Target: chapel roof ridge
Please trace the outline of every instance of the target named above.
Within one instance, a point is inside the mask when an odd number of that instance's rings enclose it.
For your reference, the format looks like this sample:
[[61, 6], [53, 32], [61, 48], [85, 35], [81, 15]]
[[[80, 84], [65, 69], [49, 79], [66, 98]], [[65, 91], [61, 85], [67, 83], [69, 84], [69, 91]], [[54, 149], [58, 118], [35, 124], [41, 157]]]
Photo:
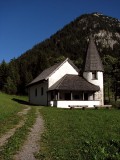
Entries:
[[68, 61], [78, 73], [79, 71], [79, 70], [69, 58], [66, 58], [66, 59], [58, 63], [57, 63], [50, 67], [42, 71], [32, 82], [27, 85], [27, 87], [39, 82], [43, 80], [47, 80], [50, 76], [52, 74], [60, 67], [62, 66], [60, 65], [62, 65], [66, 62]]

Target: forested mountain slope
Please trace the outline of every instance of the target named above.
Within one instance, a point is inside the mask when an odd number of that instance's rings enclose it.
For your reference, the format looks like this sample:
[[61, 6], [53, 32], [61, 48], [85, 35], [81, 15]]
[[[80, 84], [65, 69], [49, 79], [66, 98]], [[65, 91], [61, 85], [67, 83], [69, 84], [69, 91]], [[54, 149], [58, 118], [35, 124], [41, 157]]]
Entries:
[[[46, 68], [68, 57], [81, 69], [82, 69], [83, 62], [87, 49], [90, 35], [92, 35], [97, 46], [99, 53], [102, 58], [105, 69], [105, 80], [109, 79], [110, 83], [110, 87], [112, 90], [117, 80], [117, 83], [120, 76], [120, 39], [120, 21], [117, 19], [97, 13], [93, 13], [91, 14], [85, 14], [77, 18], [69, 24], [62, 29], [57, 32], [48, 39], [36, 45], [31, 49], [27, 51], [18, 58], [11, 61], [8, 65], [8, 71], [9, 73], [5, 81], [1, 83], [1, 89], [5, 89], [9, 87], [8, 84], [13, 82], [15, 85], [15, 91], [18, 93], [23, 93], [25, 90], [25, 85], [28, 83]], [[0, 69], [4, 72], [2, 68], [3, 64], [1, 64]], [[114, 74], [114, 80], [110, 77]], [[0, 75], [0, 79], [2, 79], [2, 75]], [[16, 82], [15, 77], [17, 77], [17, 81]], [[17, 75], [14, 77], [15, 73]]]

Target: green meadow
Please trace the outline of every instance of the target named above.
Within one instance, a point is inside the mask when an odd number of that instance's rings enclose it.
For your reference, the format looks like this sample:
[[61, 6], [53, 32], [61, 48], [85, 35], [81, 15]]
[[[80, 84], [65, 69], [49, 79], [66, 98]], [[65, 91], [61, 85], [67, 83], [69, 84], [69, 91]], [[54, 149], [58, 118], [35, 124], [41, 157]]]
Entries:
[[17, 113], [24, 109], [25, 107], [22, 105], [21, 105], [14, 101], [16, 99], [24, 99], [24, 97], [13, 96], [4, 94], [0, 92], [0, 135], [4, 134], [8, 129], [13, 128], [13, 126], [17, 124], [20, 120], [20, 117], [18, 117]]
[[31, 108], [26, 115], [23, 115], [21, 116], [17, 113], [20, 112], [27, 108], [26, 104], [27, 102], [27, 97], [19, 96], [8, 95], [1, 93], [0, 94], [0, 138], [5, 134], [11, 129], [15, 127], [21, 120], [25, 119], [25, 122], [23, 126], [17, 129], [13, 135], [8, 140], [0, 149], [0, 160], [12, 160], [14, 155], [19, 151], [27, 137], [30, 131], [30, 129], [33, 125], [35, 121], [36, 117], [35, 110], [36, 109], [35, 107], [31, 107]]
[[36, 118], [36, 108], [39, 108], [39, 111], [42, 116], [44, 120], [44, 132], [41, 138], [40, 145], [40, 149], [39, 153], [35, 153], [36, 158], [42, 160], [120, 160], [120, 109], [88, 109], [84, 110], [76, 109], [71, 110], [67, 109], [61, 109], [46, 107], [31, 106], [31, 108], [26, 115], [22, 117], [16, 114], [26, 108], [27, 97], [16, 96], [12, 96], [0, 93], [0, 138], [10, 129], [15, 127], [21, 120], [21, 118], [25, 118], [25, 124], [21, 128], [17, 129], [13, 136], [9, 138], [8, 142], [0, 149], [0, 160], [8, 160], [12, 159], [14, 154], [20, 149], [27, 137], [30, 131], [30, 129], [34, 123]]
[[53, 108], [43, 108], [41, 111], [45, 121], [45, 127], [46, 129], [43, 135], [41, 145], [41, 150], [38, 156], [39, 159], [52, 160], [119, 160], [120, 158], [120, 110], [116, 109], [101, 109], [97, 110], [93, 109], [79, 110], [77, 109], [69, 110]]

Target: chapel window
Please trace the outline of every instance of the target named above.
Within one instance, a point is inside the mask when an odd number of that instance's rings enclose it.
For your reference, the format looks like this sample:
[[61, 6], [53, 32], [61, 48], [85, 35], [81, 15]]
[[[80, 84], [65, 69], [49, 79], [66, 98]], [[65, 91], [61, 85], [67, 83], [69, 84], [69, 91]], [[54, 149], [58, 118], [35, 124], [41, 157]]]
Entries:
[[41, 88], [41, 95], [45, 94], [44, 93], [44, 90], [42, 86]]
[[37, 87], [35, 90], [35, 95], [37, 98]]
[[92, 78], [93, 80], [98, 79], [98, 76], [96, 71], [95, 71], [93, 72], [92, 73]]

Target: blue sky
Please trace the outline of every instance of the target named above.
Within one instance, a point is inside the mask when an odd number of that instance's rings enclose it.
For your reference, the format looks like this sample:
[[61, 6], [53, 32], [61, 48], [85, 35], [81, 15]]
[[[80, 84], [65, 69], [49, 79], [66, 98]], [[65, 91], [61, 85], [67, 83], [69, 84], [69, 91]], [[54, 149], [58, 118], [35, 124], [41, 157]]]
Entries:
[[0, 3], [0, 63], [3, 59], [7, 62], [9, 62], [12, 58], [16, 57], [16, 58], [26, 51], [31, 48], [36, 44], [48, 38], [66, 25], [77, 17], [81, 15], [86, 13], [99, 12], [112, 17], [120, 19], [120, 0], [2, 0]]

